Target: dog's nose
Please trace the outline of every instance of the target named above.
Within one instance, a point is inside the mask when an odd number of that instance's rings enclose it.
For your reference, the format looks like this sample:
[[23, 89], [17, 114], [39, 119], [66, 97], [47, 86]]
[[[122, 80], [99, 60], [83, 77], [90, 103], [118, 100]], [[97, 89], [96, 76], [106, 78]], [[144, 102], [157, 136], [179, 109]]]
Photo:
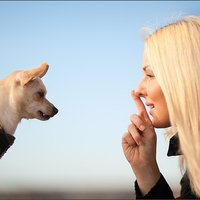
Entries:
[[58, 110], [54, 105], [53, 110], [53, 115], [56, 115], [58, 112]]

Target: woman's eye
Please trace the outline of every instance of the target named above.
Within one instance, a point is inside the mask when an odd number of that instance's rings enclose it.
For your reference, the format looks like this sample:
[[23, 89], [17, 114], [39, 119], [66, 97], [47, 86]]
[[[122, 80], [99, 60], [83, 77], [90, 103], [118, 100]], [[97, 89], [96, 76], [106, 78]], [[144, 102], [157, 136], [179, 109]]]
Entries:
[[156, 77], [152, 74], [147, 74], [146, 76], [151, 78]]

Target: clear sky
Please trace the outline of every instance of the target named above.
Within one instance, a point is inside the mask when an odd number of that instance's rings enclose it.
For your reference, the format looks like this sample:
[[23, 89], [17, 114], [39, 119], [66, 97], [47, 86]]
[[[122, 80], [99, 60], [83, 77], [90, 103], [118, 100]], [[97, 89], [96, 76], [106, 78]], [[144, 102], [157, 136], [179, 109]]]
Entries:
[[[121, 146], [121, 138], [130, 123], [129, 118], [130, 114], [138, 112], [130, 96], [130, 91], [135, 88], [141, 77], [141, 62], [143, 50], [143, 41], [141, 35], [141, 28], [145, 26], [156, 27], [172, 21], [183, 15], [199, 15], [200, 7], [200, 1], [167, 1], [163, 2], [155, 1], [87, 1], [46, 1], [42, 2], [38, 1], [29, 2], [23, 1], [0, 1], [0, 66], [1, 70], [0, 79], [2, 79], [13, 71], [21, 69], [30, 69], [45, 61], [49, 63], [50, 67], [48, 72], [43, 79], [48, 91], [47, 96], [59, 110], [58, 115], [46, 122], [35, 120], [23, 120], [19, 125], [15, 134], [16, 140], [13, 147], [9, 150], [1, 160], [0, 169], [0, 191], [16, 189], [51, 189], [68, 191], [75, 190], [120, 190], [132, 190], [135, 178], [123, 154]], [[161, 171], [171, 185], [179, 185], [180, 174], [177, 158], [170, 158], [166, 156], [168, 144], [163, 135], [163, 130], [157, 130], [158, 136], [158, 158]]]

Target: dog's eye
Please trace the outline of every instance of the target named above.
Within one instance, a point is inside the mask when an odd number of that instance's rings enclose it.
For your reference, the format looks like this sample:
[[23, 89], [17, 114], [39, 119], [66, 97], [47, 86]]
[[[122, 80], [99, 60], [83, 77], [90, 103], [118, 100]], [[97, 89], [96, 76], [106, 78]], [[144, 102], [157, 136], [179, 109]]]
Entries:
[[38, 92], [38, 96], [41, 98], [45, 97], [44, 96], [44, 92]]

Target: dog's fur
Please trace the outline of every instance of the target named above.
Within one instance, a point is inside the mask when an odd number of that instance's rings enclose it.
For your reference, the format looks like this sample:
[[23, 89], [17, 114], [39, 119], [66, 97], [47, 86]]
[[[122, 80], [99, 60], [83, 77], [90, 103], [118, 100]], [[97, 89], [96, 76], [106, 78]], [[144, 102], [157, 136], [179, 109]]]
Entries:
[[4, 79], [0, 81], [0, 126], [7, 134], [14, 135], [16, 129], [18, 124], [23, 118], [28, 119], [32, 119], [47, 120], [55, 115], [58, 111], [56, 107], [51, 103], [47, 100], [45, 96], [47, 91], [41, 79], [47, 72], [49, 67], [47, 63], [43, 63], [37, 68], [31, 70], [23, 71], [17, 71], [13, 73]]

